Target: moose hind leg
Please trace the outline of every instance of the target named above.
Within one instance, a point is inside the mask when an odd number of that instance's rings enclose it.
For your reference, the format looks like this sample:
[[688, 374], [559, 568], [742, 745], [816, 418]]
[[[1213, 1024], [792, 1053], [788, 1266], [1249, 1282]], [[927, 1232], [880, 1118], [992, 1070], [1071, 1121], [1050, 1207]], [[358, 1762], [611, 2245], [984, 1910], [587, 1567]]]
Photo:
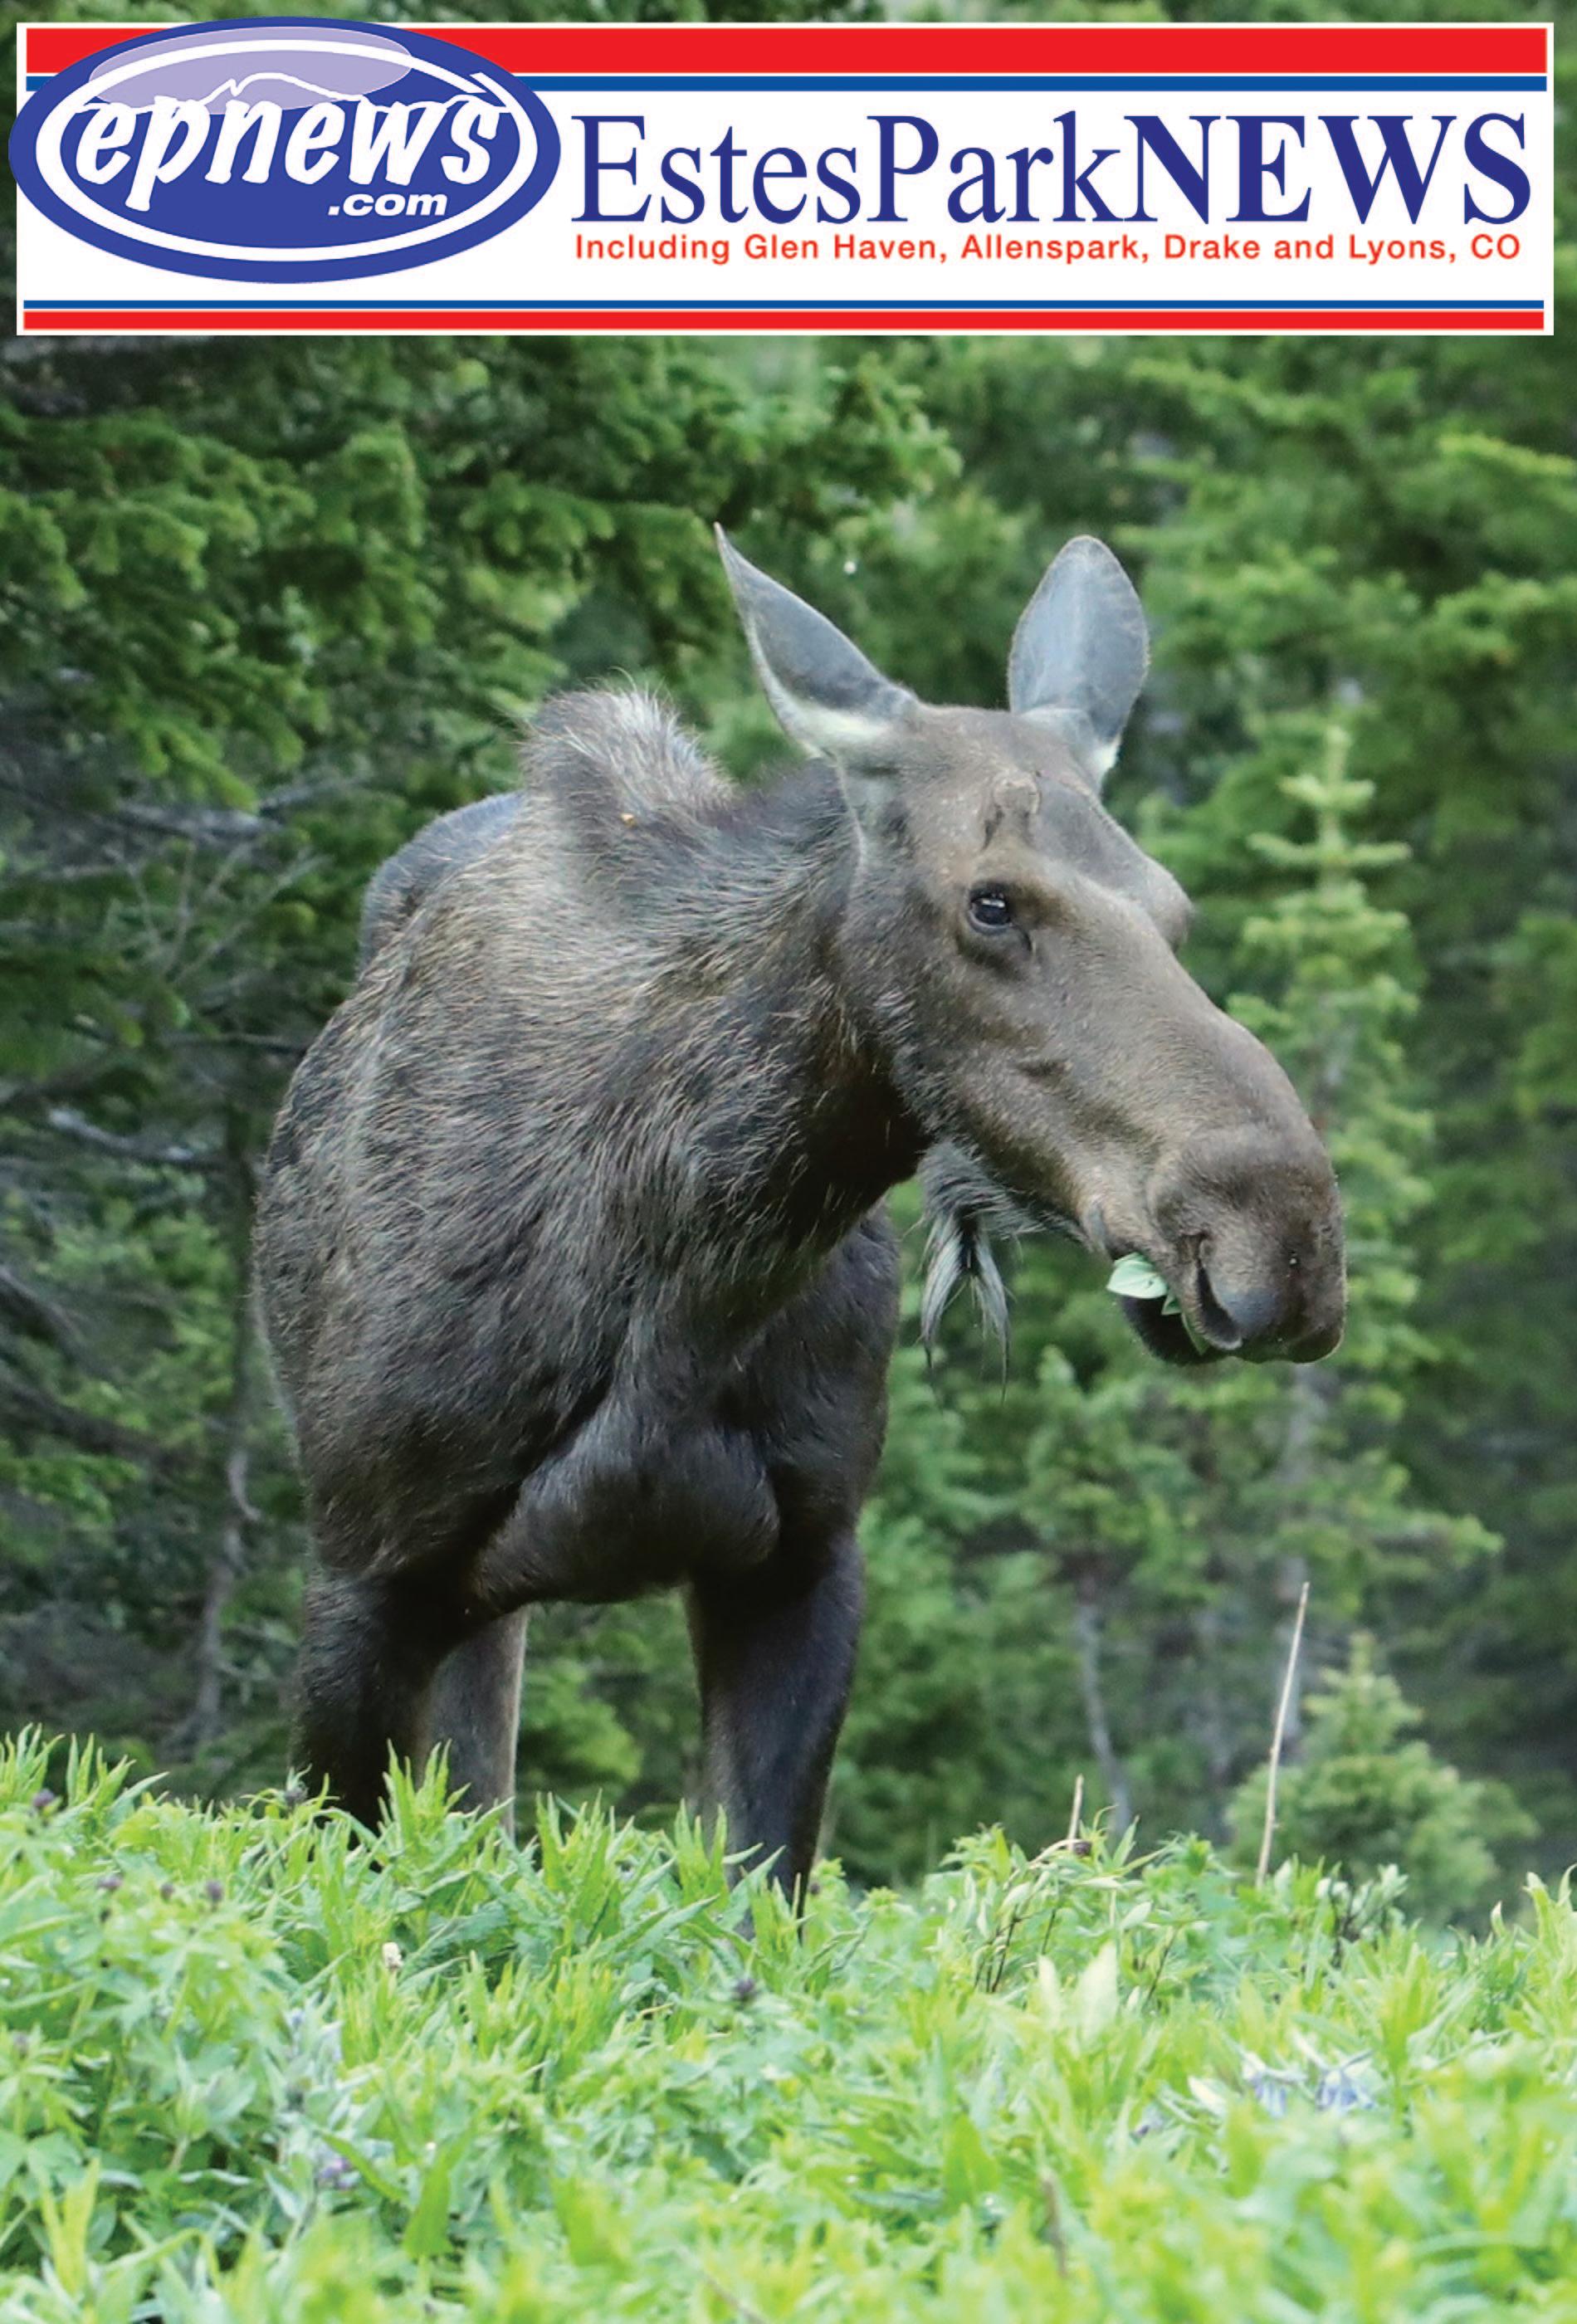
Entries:
[[690, 1592], [690, 1621], [702, 1697], [706, 1788], [710, 1803], [724, 1811], [729, 1845], [773, 1858], [772, 1876], [790, 1896], [801, 1893], [814, 1858], [831, 1766], [852, 1683], [863, 1603], [863, 1563], [852, 1528], [812, 1555], [785, 1550], [755, 1573], [696, 1577]]
[[523, 1609], [497, 1618], [452, 1648], [438, 1667], [425, 1708], [428, 1746], [447, 1746], [450, 1783], [469, 1810], [502, 1806], [505, 1826], [512, 1831], [519, 1717], [528, 1615]]
[[298, 1682], [297, 1756], [308, 1781], [314, 1790], [327, 1784], [332, 1800], [370, 1828], [381, 1816], [391, 1754], [419, 1766], [427, 1744], [429, 1697], [438, 1665], [461, 1635], [457, 1625], [431, 1592], [401, 1582], [319, 1572], [309, 1582]]

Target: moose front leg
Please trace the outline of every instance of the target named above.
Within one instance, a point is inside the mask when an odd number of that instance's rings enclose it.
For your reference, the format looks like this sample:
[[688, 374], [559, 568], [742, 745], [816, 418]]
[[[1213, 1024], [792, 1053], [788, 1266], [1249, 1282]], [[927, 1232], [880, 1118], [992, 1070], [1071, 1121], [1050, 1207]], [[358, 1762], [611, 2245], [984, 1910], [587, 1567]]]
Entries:
[[380, 1821], [391, 1755], [419, 1766], [427, 1745], [429, 1704], [434, 1678], [445, 1656], [466, 1634], [449, 1600], [418, 1582], [320, 1571], [309, 1582], [298, 1679], [297, 1754], [310, 1787], [327, 1784], [332, 1799], [369, 1827]]
[[724, 1811], [729, 1845], [771, 1859], [772, 1877], [791, 1897], [801, 1898], [814, 1858], [830, 1769], [851, 1687], [863, 1605], [863, 1568], [852, 1528], [809, 1553], [788, 1545], [757, 1572], [697, 1576], [689, 1590], [690, 1623], [702, 1696], [706, 1785], [710, 1803]]
[[424, 1709], [425, 1749], [441, 1747], [447, 1752], [449, 1784], [464, 1806], [474, 1811], [498, 1807], [502, 1826], [512, 1833], [514, 1826], [515, 1775], [528, 1613], [525, 1609], [493, 1618], [454, 1646], [437, 1669]]

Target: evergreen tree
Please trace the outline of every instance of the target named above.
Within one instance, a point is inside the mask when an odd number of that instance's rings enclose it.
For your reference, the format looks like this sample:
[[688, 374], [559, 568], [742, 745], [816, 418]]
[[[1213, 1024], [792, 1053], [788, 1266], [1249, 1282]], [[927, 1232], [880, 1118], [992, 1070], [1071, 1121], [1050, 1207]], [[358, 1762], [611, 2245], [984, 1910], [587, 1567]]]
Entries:
[[[1492, 1843], [1524, 1840], [1533, 1828], [1500, 1784], [1466, 1781], [1414, 1733], [1419, 1719], [1392, 1678], [1376, 1666], [1372, 1637], [1358, 1632], [1346, 1659], [1309, 1698], [1306, 1742], [1300, 1763], [1282, 1769], [1277, 1787], [1277, 1855], [1320, 1863], [1355, 1884], [1395, 1866], [1406, 1875], [1408, 1906], [1426, 1920], [1443, 1921], [1471, 1913], [1489, 1897], [1498, 1876]], [[1233, 1850], [1245, 1868], [1256, 1862], [1261, 1842], [1267, 1777], [1263, 1768], [1247, 1778], [1231, 1803]]]
[[[1577, 1184], [1570, 1162], [1571, 944], [1577, 886], [1572, 733], [1577, 729], [1577, 667], [1570, 652], [1577, 490], [1562, 358], [1554, 341], [1491, 353], [1458, 341], [1189, 340], [1163, 346], [1144, 340], [1072, 345], [915, 342], [902, 358], [961, 455], [975, 506], [997, 512], [1000, 574], [1019, 558], [1009, 596], [1027, 591], [1048, 547], [1078, 529], [1111, 538], [1140, 579], [1156, 642], [1156, 668], [1112, 787], [1119, 810], [1143, 814], [1202, 908], [1191, 963], [1218, 997], [1263, 973], [1240, 951], [1241, 927], [1274, 899], [1277, 866], [1245, 845], [1247, 834], [1293, 835], [1298, 805], [1281, 786], [1336, 700], [1375, 790], [1369, 835], [1409, 851], [1370, 876], [1373, 900], [1406, 914], [1416, 945], [1416, 1012], [1395, 1024], [1410, 1082], [1434, 1120], [1428, 1201], [1414, 1220], [1419, 1294], [1413, 1313], [1433, 1361], [1404, 1369], [1391, 1441], [1431, 1505], [1479, 1517], [1506, 1542], [1504, 1557], [1427, 1575], [1384, 1612], [1386, 1643], [1431, 1725], [1465, 1765], [1495, 1766], [1536, 1803], [1553, 1868], [1577, 1847], [1577, 1487], [1568, 1387], [1577, 1363]], [[945, 655], [993, 686], [1000, 616], [994, 598], [977, 624], [965, 592]], [[1558, 280], [1572, 281], [1572, 161], [1558, 161]]]

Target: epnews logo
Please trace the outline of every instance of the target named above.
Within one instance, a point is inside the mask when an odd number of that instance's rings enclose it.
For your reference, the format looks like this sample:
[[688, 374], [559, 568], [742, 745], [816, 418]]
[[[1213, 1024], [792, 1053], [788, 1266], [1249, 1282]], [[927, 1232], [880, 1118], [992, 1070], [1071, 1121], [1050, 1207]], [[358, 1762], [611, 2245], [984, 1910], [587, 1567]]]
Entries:
[[327, 19], [232, 20], [128, 41], [62, 73], [21, 111], [9, 152], [18, 185], [38, 209], [69, 232], [114, 254], [181, 272], [253, 283], [355, 279], [444, 258], [493, 236], [530, 210], [549, 189], [559, 161], [559, 135], [544, 105], [511, 75], [448, 42]]

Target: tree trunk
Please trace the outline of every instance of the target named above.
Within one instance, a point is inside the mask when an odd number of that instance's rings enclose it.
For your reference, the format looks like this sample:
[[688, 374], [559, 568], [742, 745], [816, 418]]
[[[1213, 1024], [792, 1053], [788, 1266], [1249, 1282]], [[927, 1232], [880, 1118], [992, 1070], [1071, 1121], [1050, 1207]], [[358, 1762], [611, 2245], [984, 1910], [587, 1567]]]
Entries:
[[224, 1620], [245, 1562], [249, 1532], [259, 1517], [249, 1498], [250, 1428], [257, 1351], [251, 1297], [249, 1233], [252, 1181], [240, 1124], [233, 1119], [226, 1142], [230, 1181], [234, 1192], [235, 1290], [233, 1305], [230, 1383], [223, 1430], [223, 1517], [205, 1591], [196, 1640], [197, 1687], [185, 1732], [195, 1752], [212, 1746], [223, 1732]]
[[1227, 1805], [1232, 1788], [1238, 1761], [1221, 1679], [1224, 1648], [1220, 1599], [1222, 1583], [1213, 1579], [1211, 1596], [1195, 1618], [1194, 1632], [1198, 1655], [1198, 1677], [1194, 1690], [1195, 1720], [1204, 1759], [1210, 1806], [1205, 1829], [1217, 1839], [1225, 1835]]
[[1077, 1582], [1074, 1619], [1074, 1633], [1084, 1710], [1093, 1757], [1111, 1809], [1111, 1829], [1116, 1834], [1126, 1831], [1132, 1821], [1131, 1795], [1124, 1766], [1114, 1744], [1103, 1695], [1101, 1670], [1102, 1628], [1099, 1583], [1093, 1575], [1084, 1575]]
[[226, 1612], [244, 1564], [248, 1529], [259, 1515], [247, 1498], [249, 1457], [244, 1393], [251, 1373], [250, 1347], [252, 1333], [250, 1321], [241, 1327], [234, 1375], [238, 1398], [227, 1419], [225, 1470], [226, 1511], [203, 1600], [196, 1644], [198, 1683], [189, 1729], [194, 1751], [217, 1741], [223, 1724], [223, 1635]]

